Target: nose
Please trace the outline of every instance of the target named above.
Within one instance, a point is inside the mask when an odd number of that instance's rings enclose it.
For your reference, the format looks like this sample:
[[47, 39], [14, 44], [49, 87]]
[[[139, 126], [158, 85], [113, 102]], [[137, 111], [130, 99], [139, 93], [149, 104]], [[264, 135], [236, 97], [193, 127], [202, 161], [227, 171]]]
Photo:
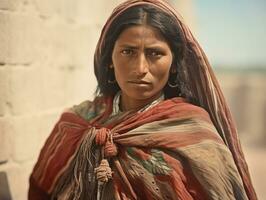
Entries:
[[147, 59], [144, 53], [142, 54], [140, 54], [136, 60], [136, 64], [135, 69], [134, 71], [137, 76], [140, 77], [141, 77], [148, 73], [149, 64]]

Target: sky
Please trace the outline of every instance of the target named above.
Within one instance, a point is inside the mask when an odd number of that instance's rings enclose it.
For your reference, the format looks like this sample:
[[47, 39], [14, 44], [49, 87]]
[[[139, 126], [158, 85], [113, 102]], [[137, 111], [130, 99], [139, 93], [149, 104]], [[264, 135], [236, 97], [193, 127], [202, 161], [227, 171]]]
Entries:
[[266, 0], [194, 0], [195, 11], [196, 33], [197, 38], [205, 51], [211, 63], [215, 66], [254, 67], [258, 66], [266, 68]]

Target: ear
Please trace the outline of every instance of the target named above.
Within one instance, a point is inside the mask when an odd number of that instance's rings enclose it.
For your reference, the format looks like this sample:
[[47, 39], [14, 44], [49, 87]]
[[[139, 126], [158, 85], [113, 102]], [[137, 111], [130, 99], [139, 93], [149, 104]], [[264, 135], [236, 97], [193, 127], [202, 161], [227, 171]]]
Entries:
[[111, 69], [115, 68], [114, 67], [113, 63], [111, 63], [109, 67]]

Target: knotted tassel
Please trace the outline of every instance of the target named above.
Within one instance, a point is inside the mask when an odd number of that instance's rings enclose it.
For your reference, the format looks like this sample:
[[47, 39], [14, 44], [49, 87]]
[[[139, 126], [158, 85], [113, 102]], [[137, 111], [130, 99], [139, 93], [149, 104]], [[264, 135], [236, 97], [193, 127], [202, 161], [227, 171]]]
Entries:
[[97, 132], [95, 139], [96, 144], [101, 146], [101, 145], [105, 144], [106, 141], [108, 137], [108, 131], [107, 129], [103, 127], [104, 128], [99, 129]]
[[113, 142], [112, 134], [110, 134], [110, 131], [106, 128], [102, 127], [104, 128], [99, 129], [97, 132], [95, 139], [96, 144], [102, 146], [103, 146], [103, 150], [105, 158], [106, 157], [111, 157], [116, 156], [118, 151], [116, 146]]
[[108, 182], [108, 180], [112, 178], [112, 171], [107, 160], [106, 159], [102, 159], [100, 164], [99, 167], [95, 168], [94, 173], [95, 171], [96, 177], [96, 178], [98, 181], [99, 185], [103, 185], [103, 184]]
[[113, 142], [108, 140], [105, 144], [104, 149], [104, 155], [107, 157], [113, 157], [117, 155], [118, 151], [116, 146]]

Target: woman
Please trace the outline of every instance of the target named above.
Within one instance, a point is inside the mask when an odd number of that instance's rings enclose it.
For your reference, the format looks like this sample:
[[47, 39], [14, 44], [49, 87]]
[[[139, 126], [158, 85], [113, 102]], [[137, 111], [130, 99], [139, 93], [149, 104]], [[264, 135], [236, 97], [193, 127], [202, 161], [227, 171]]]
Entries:
[[94, 68], [98, 83], [98, 89], [96, 97], [93, 102], [86, 101], [62, 114], [61, 118], [47, 140], [41, 152], [30, 179], [29, 199], [144, 199], [256, 199], [256, 195], [253, 189], [232, 118], [219, 86], [205, 55], [201, 48], [179, 16], [165, 1], [153, 0], [132, 0], [121, 4], [113, 12], [104, 27], [96, 49]]

